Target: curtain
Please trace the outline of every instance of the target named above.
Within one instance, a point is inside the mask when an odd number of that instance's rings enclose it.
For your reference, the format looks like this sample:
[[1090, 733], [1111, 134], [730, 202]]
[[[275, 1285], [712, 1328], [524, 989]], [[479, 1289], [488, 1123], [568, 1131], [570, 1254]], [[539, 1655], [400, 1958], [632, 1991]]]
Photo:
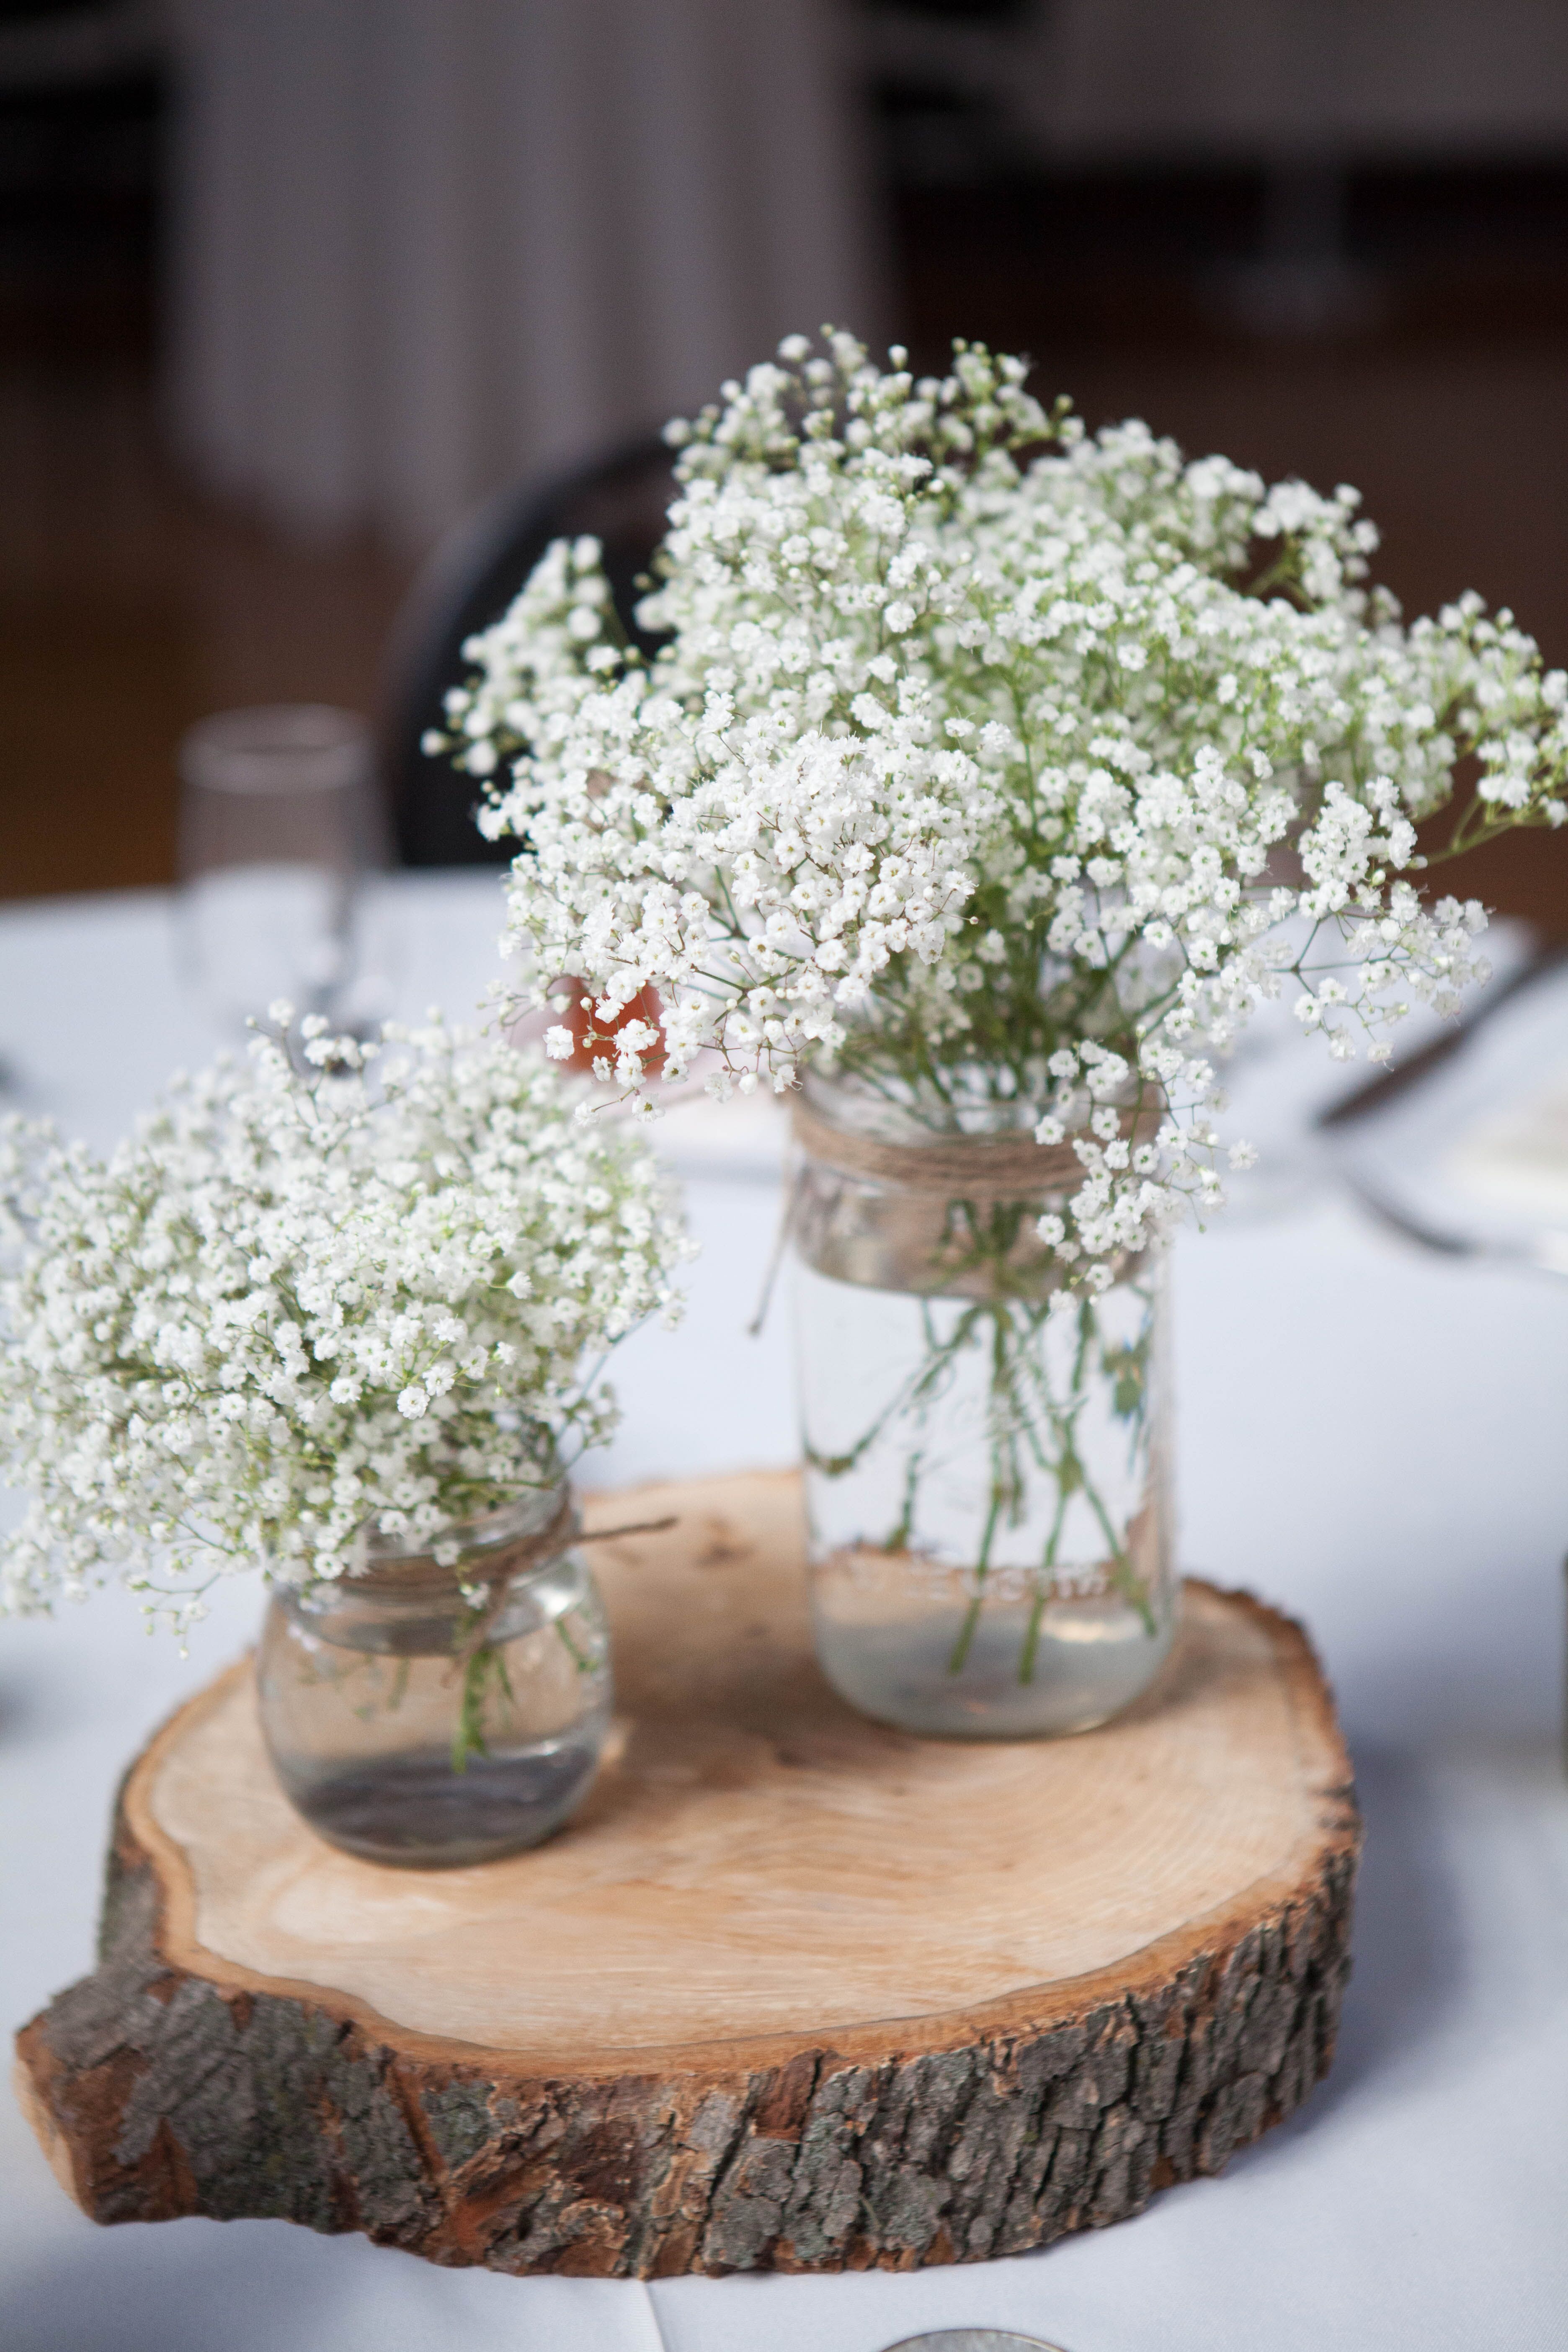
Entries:
[[405, 542], [423, 543], [489, 489], [592, 454], [700, 404], [789, 331], [830, 320], [875, 335], [885, 324], [874, 211], [861, 177], [866, 152], [826, 0], [173, 0], [170, 15], [177, 75], [171, 230], [171, 425], [177, 447], [203, 482], [300, 530], [327, 535], [370, 524]]

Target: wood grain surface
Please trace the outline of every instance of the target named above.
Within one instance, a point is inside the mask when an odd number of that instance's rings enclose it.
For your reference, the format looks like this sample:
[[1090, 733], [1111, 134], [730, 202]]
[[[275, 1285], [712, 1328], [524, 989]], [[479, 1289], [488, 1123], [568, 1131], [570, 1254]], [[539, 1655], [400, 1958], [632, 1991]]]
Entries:
[[674, 1530], [595, 1548], [615, 1635], [619, 1716], [609, 1760], [585, 1808], [561, 1836], [530, 1854], [452, 1873], [389, 1871], [328, 1848], [289, 1809], [265, 1762], [247, 1660], [168, 1723], [127, 1777], [117, 1824], [102, 1966], [23, 2032], [22, 2093], [70, 2193], [100, 2220], [263, 2212], [368, 2233], [448, 2263], [642, 2275], [755, 2267], [906, 2266], [1014, 2251], [1138, 2210], [1161, 2183], [1208, 2169], [1297, 2104], [1329, 2062], [1343, 1977], [1358, 1823], [1331, 1703], [1300, 1632], [1249, 1598], [1188, 1582], [1179, 1644], [1155, 1687], [1114, 1726], [1068, 1740], [985, 1746], [921, 1740], [865, 1722], [831, 1694], [810, 1656], [798, 1482], [780, 1474], [606, 1496], [587, 1517], [678, 1516]]

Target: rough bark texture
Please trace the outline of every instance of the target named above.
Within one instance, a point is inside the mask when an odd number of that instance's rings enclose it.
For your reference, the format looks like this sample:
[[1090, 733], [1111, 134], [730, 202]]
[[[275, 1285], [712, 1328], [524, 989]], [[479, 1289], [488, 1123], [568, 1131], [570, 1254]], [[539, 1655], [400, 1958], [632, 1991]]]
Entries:
[[1343, 1833], [1316, 1883], [1228, 1942], [1196, 1951], [1166, 1984], [1091, 2000], [1077, 2017], [955, 2049], [852, 2063], [824, 2046], [758, 2070], [560, 2080], [510, 2074], [493, 2056], [474, 2063], [411, 2055], [303, 2000], [227, 1990], [162, 1959], [156, 1874], [121, 1826], [111, 1860], [101, 1965], [26, 2028], [18, 2047], [40, 2126], [78, 2201], [100, 2222], [191, 2215], [283, 2217], [324, 2231], [358, 2231], [444, 2263], [607, 2275], [915, 2266], [1014, 2253], [1137, 2213], [1162, 2185], [1221, 2169], [1232, 2153], [1295, 2108], [1330, 2063], [1344, 1979], [1356, 1841], [1348, 1801]]

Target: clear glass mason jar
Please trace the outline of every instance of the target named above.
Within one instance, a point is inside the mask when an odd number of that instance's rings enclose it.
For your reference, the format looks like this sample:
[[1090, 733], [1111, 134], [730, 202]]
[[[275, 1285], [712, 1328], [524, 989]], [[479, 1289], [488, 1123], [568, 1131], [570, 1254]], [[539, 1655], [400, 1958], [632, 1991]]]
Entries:
[[[573, 1550], [565, 1486], [532, 1493], [452, 1534], [461, 1550], [450, 1568], [377, 1535], [364, 1538], [364, 1572], [311, 1585], [275, 1587], [267, 1612], [258, 1665], [261, 1723], [283, 1790], [311, 1827], [338, 1846], [380, 1863], [425, 1867], [472, 1864], [534, 1845], [563, 1823], [587, 1792], [609, 1728], [612, 1689], [605, 1618], [594, 1580]], [[562, 1541], [542, 1558], [539, 1538], [560, 1519]]]
[[[1112, 1286], [1094, 1297], [1071, 1293], [1037, 1223], [1068, 1194], [1019, 1184], [1032, 1139], [1015, 1106], [982, 1096], [943, 1129], [850, 1083], [808, 1076], [797, 1124], [804, 1150], [792, 1214], [813, 1623], [818, 1660], [836, 1690], [865, 1714], [920, 1735], [1004, 1739], [1077, 1733], [1109, 1720], [1146, 1689], [1170, 1650], [1175, 1625], [1162, 1263], [1151, 1253], [1114, 1265]], [[1043, 1173], [1065, 1179], [1041, 1151]]]

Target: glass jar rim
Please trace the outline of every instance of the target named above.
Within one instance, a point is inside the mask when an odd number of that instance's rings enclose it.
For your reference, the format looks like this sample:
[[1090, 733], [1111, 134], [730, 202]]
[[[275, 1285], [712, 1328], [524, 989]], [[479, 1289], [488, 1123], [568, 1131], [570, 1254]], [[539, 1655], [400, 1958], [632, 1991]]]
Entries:
[[504, 1503], [468, 1520], [449, 1522], [438, 1536], [408, 1539], [399, 1533], [384, 1534], [367, 1521], [354, 1537], [354, 1564], [384, 1569], [433, 1559], [437, 1544], [458, 1543], [459, 1563], [544, 1530], [571, 1494], [570, 1479], [561, 1475], [522, 1490]]
[[195, 723], [183, 737], [178, 760], [186, 784], [238, 797], [283, 797], [357, 788], [367, 781], [372, 767], [373, 741], [370, 727], [361, 714], [327, 704], [281, 704], [252, 706], [217, 713]]
[[[387, 1549], [352, 1563], [338, 1576], [273, 1581], [274, 1595], [288, 1607], [317, 1621], [340, 1616], [348, 1622], [461, 1613], [471, 1609], [475, 1593], [516, 1593], [550, 1573], [572, 1549], [581, 1528], [568, 1479], [562, 1478], [548, 1489], [532, 1492], [472, 1522], [452, 1525], [449, 1538], [470, 1538], [449, 1565], [437, 1562], [434, 1553], [447, 1538], [427, 1538], [418, 1549]], [[552, 1539], [541, 1548], [536, 1539], [547, 1534]]]
[[801, 1072], [801, 1098], [815, 1115], [841, 1132], [904, 1147], [952, 1146], [965, 1139], [1030, 1135], [1041, 1114], [1040, 1107], [1023, 1095], [983, 1092], [977, 1085], [963, 1091], [958, 1101], [945, 1102], [931, 1093], [929, 1108], [901, 1081], [886, 1089], [875, 1087], [857, 1073], [810, 1063]]

